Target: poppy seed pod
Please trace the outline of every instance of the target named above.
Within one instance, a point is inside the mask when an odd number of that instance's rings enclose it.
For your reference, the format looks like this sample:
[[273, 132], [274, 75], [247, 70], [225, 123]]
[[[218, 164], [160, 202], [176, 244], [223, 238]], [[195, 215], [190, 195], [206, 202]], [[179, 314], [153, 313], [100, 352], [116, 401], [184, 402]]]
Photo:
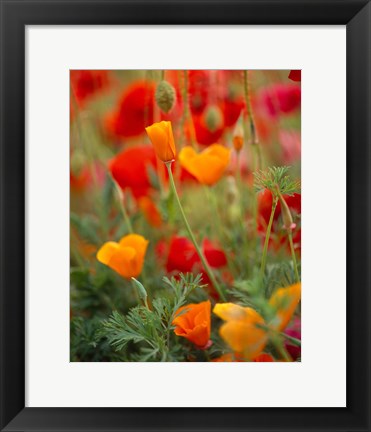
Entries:
[[175, 104], [176, 98], [176, 93], [174, 87], [167, 81], [161, 81], [158, 85], [156, 89], [155, 98], [157, 104], [161, 110], [163, 112], [167, 114], [171, 111]]
[[205, 112], [204, 117], [205, 123], [209, 131], [214, 132], [223, 126], [223, 114], [219, 107], [212, 105], [207, 108]]

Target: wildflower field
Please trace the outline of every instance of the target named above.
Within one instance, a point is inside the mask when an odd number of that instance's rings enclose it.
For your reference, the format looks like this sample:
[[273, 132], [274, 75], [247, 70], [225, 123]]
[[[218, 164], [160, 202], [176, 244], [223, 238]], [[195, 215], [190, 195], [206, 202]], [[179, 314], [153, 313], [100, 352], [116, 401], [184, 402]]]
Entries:
[[70, 78], [70, 360], [76, 362], [301, 362], [301, 199], [300, 170], [301, 146], [301, 72], [293, 70], [215, 70], [158, 70], [136, 71], [71, 70]]

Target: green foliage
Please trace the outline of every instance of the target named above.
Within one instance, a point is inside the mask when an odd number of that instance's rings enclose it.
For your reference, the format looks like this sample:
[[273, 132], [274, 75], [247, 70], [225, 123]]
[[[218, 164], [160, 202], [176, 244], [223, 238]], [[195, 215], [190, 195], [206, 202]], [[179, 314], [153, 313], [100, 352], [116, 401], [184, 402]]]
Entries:
[[270, 167], [265, 171], [260, 170], [254, 173], [254, 183], [256, 191], [260, 191], [264, 189], [268, 189], [273, 193], [271, 194], [277, 195], [277, 187], [281, 195], [282, 194], [289, 195], [300, 192], [300, 181], [292, 179], [288, 174], [290, 167], [286, 166], [278, 167]]
[[132, 343], [136, 345], [136, 351], [129, 357], [129, 361], [178, 361], [184, 358], [183, 347], [180, 345], [173, 332], [174, 327], [172, 324], [178, 309], [185, 304], [190, 295], [195, 289], [200, 287], [201, 276], [186, 275], [180, 274], [180, 280], [164, 278], [163, 281], [172, 292], [172, 295], [168, 297], [163, 296], [155, 298], [152, 303], [152, 309], [145, 306], [137, 306], [131, 309], [125, 316], [116, 311], [113, 312], [109, 319], [103, 322], [102, 327], [98, 334], [99, 338], [106, 338], [111, 346], [117, 351], [125, 350], [128, 345]]
[[293, 284], [296, 282], [296, 278], [294, 268], [291, 261], [289, 262], [282, 262], [278, 264], [273, 264], [268, 267], [268, 270], [265, 283], [265, 288], [266, 296], [269, 298], [276, 289], [281, 287], [285, 287]]
[[83, 314], [96, 315], [97, 313], [106, 314], [110, 313], [114, 309], [125, 310], [125, 305], [128, 301], [128, 296], [126, 295], [128, 283], [114, 274], [111, 270], [98, 263], [94, 274], [87, 269], [77, 268], [72, 268], [70, 273], [71, 295], [71, 306], [73, 311], [78, 314]]
[[233, 296], [237, 303], [246, 307], [251, 307], [264, 316], [269, 316], [272, 312], [271, 307], [268, 305], [268, 301], [274, 292], [279, 288], [290, 286], [296, 282], [295, 272], [291, 262], [280, 262], [282, 263], [270, 265], [263, 280], [257, 275], [253, 278], [248, 280], [238, 280], [234, 282], [233, 287], [228, 290], [229, 294]]
[[72, 212], [71, 211], [70, 218], [71, 226], [73, 226], [78, 232], [82, 239], [86, 241], [95, 245], [98, 245], [102, 242], [97, 233], [99, 231], [99, 220], [91, 215], [78, 215]]
[[95, 317], [88, 319], [81, 317], [74, 317], [71, 319], [70, 332], [70, 362], [89, 362], [112, 361], [123, 361], [124, 358], [112, 350], [107, 341], [102, 338], [97, 338], [97, 331], [101, 326], [101, 319]]
[[156, 171], [152, 165], [148, 164], [146, 168], [147, 173], [151, 186], [156, 190], [160, 190], [160, 183], [157, 172]]

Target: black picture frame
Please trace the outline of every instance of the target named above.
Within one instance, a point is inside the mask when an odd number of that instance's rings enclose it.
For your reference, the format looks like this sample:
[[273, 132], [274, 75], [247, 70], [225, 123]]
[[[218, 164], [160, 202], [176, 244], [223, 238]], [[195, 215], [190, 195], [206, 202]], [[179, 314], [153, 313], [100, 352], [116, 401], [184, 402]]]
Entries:
[[[365, 0], [208, 0], [193, 1], [105, 0], [48, 0], [0, 0], [1, 8], [1, 158], [1, 257], [0, 261], [1, 289], [1, 371], [0, 402], [2, 431], [201, 431], [370, 431], [370, 219], [370, 150], [371, 4]], [[347, 227], [347, 408], [223, 408], [25, 408], [25, 119], [25, 27], [32, 24], [44, 25], [77, 24], [233, 24], [291, 24], [346, 25], [347, 43]]]

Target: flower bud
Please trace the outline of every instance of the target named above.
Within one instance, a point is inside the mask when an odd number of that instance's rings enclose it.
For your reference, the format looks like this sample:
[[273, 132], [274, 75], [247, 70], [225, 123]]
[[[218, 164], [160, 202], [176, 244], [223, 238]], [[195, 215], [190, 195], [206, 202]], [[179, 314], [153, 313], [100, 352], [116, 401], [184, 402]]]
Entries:
[[237, 203], [239, 200], [239, 193], [235, 178], [234, 176], [228, 175], [226, 179], [227, 183], [226, 192], [226, 198], [227, 202], [231, 205]]
[[170, 121], [160, 121], [162, 122], [155, 123], [145, 129], [154, 147], [155, 153], [159, 159], [166, 163], [172, 162], [175, 158], [176, 154], [176, 150], [174, 140], [171, 123]]
[[85, 165], [85, 163], [86, 159], [84, 155], [81, 151], [76, 150], [72, 153], [71, 158], [71, 170], [73, 173], [78, 175], [82, 170]]
[[294, 228], [295, 230], [296, 225], [293, 221], [293, 220], [289, 207], [281, 194], [279, 197], [281, 205], [281, 210], [284, 226], [285, 229], [289, 232], [291, 232]]
[[227, 214], [227, 220], [229, 225], [232, 226], [233, 226], [238, 223], [241, 219], [241, 210], [239, 205], [237, 204], [233, 204], [229, 206], [228, 205]]
[[223, 114], [219, 107], [218, 107], [214, 105], [210, 105], [206, 110], [204, 116], [205, 123], [207, 127], [210, 132], [214, 132], [222, 127], [224, 122], [223, 118]]
[[167, 114], [171, 111], [175, 104], [176, 98], [176, 93], [174, 87], [167, 81], [161, 81], [158, 85], [156, 90], [155, 97], [156, 102], [159, 107], [163, 112]]
[[238, 152], [242, 149], [244, 142], [244, 134], [242, 126], [238, 121], [234, 130], [233, 137], [232, 141], [234, 149]]
[[133, 277], [130, 279], [132, 279], [138, 291], [139, 298], [145, 302], [146, 302], [147, 298], [147, 293], [143, 285], [138, 280]]

